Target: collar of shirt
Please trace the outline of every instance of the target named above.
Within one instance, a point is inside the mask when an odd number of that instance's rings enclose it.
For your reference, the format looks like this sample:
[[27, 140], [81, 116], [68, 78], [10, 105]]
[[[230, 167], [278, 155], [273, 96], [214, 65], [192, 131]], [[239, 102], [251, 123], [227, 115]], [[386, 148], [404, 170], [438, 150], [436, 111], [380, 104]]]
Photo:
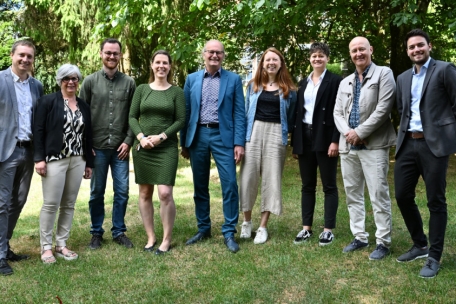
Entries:
[[[426, 72], [430, 63], [431, 57], [429, 57], [429, 58], [425, 64], [424, 64], [420, 70], [419, 74], [416, 73], [415, 68], [416, 70], [416, 65], [413, 66], [412, 73], [414, 75], [418, 75]], [[425, 68], [425, 70], [422, 69]]]
[[[320, 75], [318, 84], [320, 84], [326, 73], [327, 69], [325, 69], [323, 73]], [[312, 77], [314, 72], [312, 71], [308, 77], [307, 79], [307, 83], [310, 83], [308, 82], [312, 81]]]
[[[365, 70], [364, 70], [362, 74], [364, 80], [365, 76], [366, 77], [369, 70], [372, 64], [373, 63], [369, 64]], [[359, 79], [359, 74], [357, 70], [355, 68], [355, 77], [358, 81]]]
[[112, 79], [108, 77], [108, 76], [104, 69], [101, 70], [102, 72], [103, 77], [107, 79], [108, 80], [113, 80], [117, 77], [120, 72], [117, 70]]
[[204, 78], [209, 77], [220, 77], [221, 73], [221, 68], [217, 70], [214, 74], [215, 75], [212, 75], [208, 72], [206, 68], [204, 70]]
[[11, 74], [13, 78], [13, 81], [16, 82], [28, 83], [30, 77], [28, 76], [26, 80], [22, 81], [21, 82], [20, 77], [15, 74], [11, 68]]

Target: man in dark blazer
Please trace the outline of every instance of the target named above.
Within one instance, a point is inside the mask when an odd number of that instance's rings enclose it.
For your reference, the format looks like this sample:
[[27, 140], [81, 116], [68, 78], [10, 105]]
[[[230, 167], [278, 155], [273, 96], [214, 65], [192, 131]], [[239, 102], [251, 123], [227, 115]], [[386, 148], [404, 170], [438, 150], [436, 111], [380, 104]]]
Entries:
[[32, 135], [33, 115], [38, 98], [43, 95], [43, 88], [41, 83], [29, 75], [32, 69], [35, 55], [35, 47], [30, 41], [20, 40], [13, 44], [10, 56], [12, 60], [12, 66], [0, 73], [0, 275], [9, 275], [13, 273], [12, 269], [7, 261], [17, 261], [28, 259], [29, 256], [15, 254], [10, 248], [9, 243], [22, 209], [26, 202], [34, 167], [32, 144]]
[[182, 150], [182, 156], [190, 159], [193, 174], [195, 210], [198, 226], [198, 233], [188, 240], [186, 244], [190, 245], [211, 236], [209, 181], [210, 175], [211, 153], [215, 161], [221, 182], [223, 201], [223, 209], [225, 220], [222, 230], [227, 248], [234, 253], [238, 251], [239, 247], [234, 238], [239, 212], [239, 205], [238, 188], [236, 178], [236, 165], [242, 160], [244, 153], [246, 127], [245, 122], [245, 109], [242, 82], [238, 75], [221, 68], [222, 63], [225, 56], [223, 44], [216, 40], [211, 40], [206, 43], [203, 52], [205, 69], [189, 75], [186, 80], [184, 88], [186, 103], [186, 123], [180, 134]]
[[[428, 34], [418, 28], [408, 33], [404, 41], [408, 55], [415, 66], [398, 76], [397, 83], [397, 101], [398, 111], [401, 118], [396, 148], [395, 181], [395, 190], [397, 202], [414, 244], [409, 251], [397, 258], [397, 262], [405, 262], [414, 260], [418, 258], [428, 258], [419, 275], [424, 278], [431, 278], [436, 275], [440, 267], [440, 260], [443, 250], [447, 219], [447, 208], [445, 195], [446, 185], [446, 175], [449, 159], [449, 155], [456, 152], [456, 67], [451, 63], [435, 60], [430, 57], [432, 47]], [[430, 211], [429, 230], [430, 249], [427, 246], [427, 239], [424, 233], [422, 219], [415, 200], [415, 190], [420, 174], [425, 182], [427, 197], [427, 205]]]

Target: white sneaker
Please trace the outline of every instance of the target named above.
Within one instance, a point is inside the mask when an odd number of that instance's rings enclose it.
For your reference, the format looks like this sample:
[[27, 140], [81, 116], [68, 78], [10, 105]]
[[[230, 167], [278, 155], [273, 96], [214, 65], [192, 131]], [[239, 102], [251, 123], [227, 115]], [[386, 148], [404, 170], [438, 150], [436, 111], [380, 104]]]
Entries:
[[240, 238], [251, 238], [252, 224], [251, 222], [246, 222], [244, 221], [241, 226], [241, 231]]
[[254, 240], [254, 244], [262, 244], [266, 242], [268, 238], [268, 236], [267, 229], [265, 228], [259, 227], [256, 233], [256, 235]]

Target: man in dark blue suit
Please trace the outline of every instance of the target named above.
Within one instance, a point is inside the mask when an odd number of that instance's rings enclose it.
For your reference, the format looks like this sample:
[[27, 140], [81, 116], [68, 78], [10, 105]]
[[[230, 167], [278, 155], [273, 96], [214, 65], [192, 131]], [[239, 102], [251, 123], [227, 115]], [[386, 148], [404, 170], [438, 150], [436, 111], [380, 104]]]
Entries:
[[225, 56], [223, 44], [216, 40], [209, 40], [203, 50], [205, 69], [191, 74], [186, 79], [184, 90], [186, 102], [186, 123], [180, 134], [181, 138], [182, 156], [190, 159], [193, 174], [195, 211], [198, 225], [198, 233], [188, 240], [186, 244], [190, 245], [211, 236], [210, 203], [210, 197], [208, 188], [210, 175], [211, 153], [215, 161], [221, 182], [223, 200], [223, 209], [225, 220], [222, 230], [227, 248], [234, 253], [238, 251], [239, 247], [234, 238], [238, 221], [239, 205], [238, 188], [236, 178], [236, 164], [240, 163], [244, 155], [244, 149], [246, 128], [245, 123], [245, 108], [243, 91], [241, 79], [237, 74], [227, 71], [221, 68], [222, 63]]
[[[447, 207], [445, 194], [446, 188], [446, 176], [449, 159], [449, 155], [456, 152], [456, 68], [452, 63], [435, 60], [430, 57], [431, 45], [429, 35], [418, 28], [407, 33], [405, 41], [408, 56], [414, 64], [412, 68], [399, 75], [397, 81], [397, 101], [398, 111], [401, 118], [398, 134], [396, 150], [395, 179], [395, 192], [398, 205], [414, 244], [409, 251], [397, 258], [397, 262], [406, 262], [421, 258], [428, 258], [419, 275], [424, 278], [431, 278], [436, 275], [440, 267], [440, 259], [442, 255], [447, 221]], [[415, 200], [415, 190], [420, 174], [425, 182], [427, 198], [427, 205], [430, 212], [429, 227], [430, 249], [423, 228], [423, 222]]]

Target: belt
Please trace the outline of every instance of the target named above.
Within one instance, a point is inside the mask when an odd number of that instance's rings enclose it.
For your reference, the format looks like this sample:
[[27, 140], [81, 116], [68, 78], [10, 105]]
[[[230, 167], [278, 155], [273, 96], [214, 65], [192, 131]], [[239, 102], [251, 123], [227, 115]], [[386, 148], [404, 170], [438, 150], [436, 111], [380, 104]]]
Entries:
[[309, 124], [303, 123], [303, 127], [306, 129], [308, 129], [312, 130], [312, 124]]
[[17, 141], [17, 142], [16, 146], [19, 147], [24, 147], [24, 148], [32, 146], [31, 145], [31, 141]]
[[411, 138], [414, 139], [424, 139], [424, 133], [422, 132], [407, 132], [406, 135]]
[[219, 128], [219, 123], [208, 123], [206, 124], [199, 124], [197, 125], [202, 126], [208, 128]]

